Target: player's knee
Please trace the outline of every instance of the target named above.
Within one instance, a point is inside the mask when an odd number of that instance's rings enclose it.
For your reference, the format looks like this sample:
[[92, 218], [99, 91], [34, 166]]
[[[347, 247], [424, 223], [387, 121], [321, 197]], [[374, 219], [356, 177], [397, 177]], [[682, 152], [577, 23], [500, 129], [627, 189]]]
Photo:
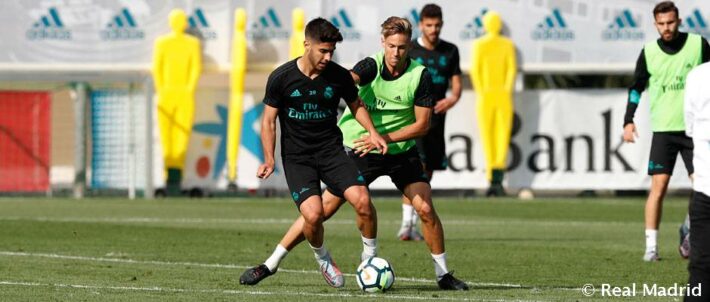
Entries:
[[312, 225], [316, 225], [323, 222], [324, 221], [324, 217], [322, 209], [312, 209], [307, 212], [302, 212], [302, 215], [305, 221], [305, 224]]
[[365, 190], [363, 190], [352, 199], [351, 202], [355, 208], [358, 213], [365, 211], [370, 211], [370, 197]]
[[419, 215], [423, 222], [425, 223], [429, 221], [434, 221], [436, 213], [435, 212], [431, 204], [432, 203], [428, 203], [424, 202], [416, 209], [418, 215]]
[[372, 215], [373, 209], [370, 202], [369, 196], [365, 195], [366, 196], [361, 196], [357, 198], [357, 200], [353, 202], [353, 206], [356, 212], [359, 216], [366, 217], [364, 216], [371, 217]]

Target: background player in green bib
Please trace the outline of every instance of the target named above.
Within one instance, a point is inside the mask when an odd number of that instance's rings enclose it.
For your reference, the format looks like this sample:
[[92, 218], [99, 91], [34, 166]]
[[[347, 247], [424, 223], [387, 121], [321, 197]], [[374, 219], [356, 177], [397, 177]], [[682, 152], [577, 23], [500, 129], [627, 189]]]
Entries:
[[[458, 48], [453, 44], [440, 39], [441, 30], [443, 26], [443, 17], [441, 7], [435, 4], [427, 4], [422, 8], [418, 25], [421, 32], [421, 36], [412, 41], [412, 47], [409, 53], [410, 57], [426, 67], [432, 77], [432, 94], [435, 102], [429, 128], [428, 133], [422, 137], [416, 139], [417, 147], [424, 166], [425, 171], [431, 181], [434, 170], [446, 170], [448, 163], [445, 145], [445, 124], [446, 112], [456, 104], [460, 98], [462, 90]], [[400, 240], [422, 240], [423, 238], [416, 228], [418, 217], [409, 199], [403, 195], [402, 214], [402, 223], [397, 235]], [[451, 92], [448, 97], [446, 93], [451, 83]]]
[[[418, 153], [415, 147], [414, 139], [426, 133], [434, 101], [430, 92], [431, 78], [425, 67], [408, 57], [411, 35], [411, 25], [408, 20], [398, 17], [390, 17], [382, 25], [382, 43], [384, 51], [362, 60], [351, 71], [353, 78], [359, 85], [359, 95], [369, 112], [376, 129], [388, 143], [387, 155], [371, 151], [374, 146], [368, 136], [368, 132], [354, 120], [353, 112], [347, 108], [338, 124], [343, 132], [343, 142], [349, 149], [349, 155], [359, 169], [368, 185], [380, 176], [387, 175], [401, 192], [409, 198], [422, 219], [424, 237], [433, 259], [438, 287], [447, 290], [468, 290], [468, 285], [455, 277], [447, 269], [443, 227], [432, 203], [431, 190]], [[344, 202], [339, 189], [329, 186], [327, 191], [323, 193], [323, 206], [326, 218], [331, 217]], [[288, 251], [304, 240], [303, 232], [304, 218], [300, 216], [280, 241]], [[363, 253], [361, 259], [370, 256]]]
[[[692, 158], [693, 142], [685, 133], [685, 126], [683, 112], [684, 104], [685, 78], [692, 68], [708, 60], [710, 55], [710, 47], [705, 39], [698, 35], [679, 32], [680, 21], [677, 7], [669, 0], [656, 5], [653, 11], [655, 22], [660, 38], [645, 45], [637, 61], [635, 73], [635, 82], [630, 89], [624, 121], [624, 141], [633, 143], [637, 135], [633, 117], [639, 102], [642, 91], [648, 86], [650, 103], [651, 124], [653, 135], [648, 168], [648, 174], [652, 176], [652, 184], [645, 208], [645, 223], [646, 249], [643, 257], [645, 261], [658, 261], [657, 236], [662, 210], [662, 204], [678, 153], [680, 153], [689, 175], [692, 179], [693, 169]], [[679, 249], [681, 256], [688, 258], [690, 250], [688, 239], [689, 226], [685, 223], [681, 228], [681, 243]]]

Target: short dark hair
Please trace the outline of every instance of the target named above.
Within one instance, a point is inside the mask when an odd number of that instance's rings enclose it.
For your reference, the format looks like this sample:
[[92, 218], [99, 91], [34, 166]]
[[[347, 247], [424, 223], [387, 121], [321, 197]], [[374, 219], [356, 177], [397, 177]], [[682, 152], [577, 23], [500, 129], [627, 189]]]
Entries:
[[409, 38], [411, 38], [412, 34], [412, 26], [410, 22], [406, 19], [401, 17], [391, 16], [381, 25], [381, 34], [386, 38], [392, 35], [399, 34], [403, 34]]
[[338, 28], [328, 21], [324, 19], [319, 17], [312, 20], [306, 25], [305, 30], [305, 35], [306, 39], [322, 42], [331, 43], [337, 43], [342, 41], [343, 37]]
[[678, 9], [672, 1], [664, 1], [659, 3], [654, 7], [653, 11], [654, 19], [658, 14], [672, 12], [670, 11], [675, 12], [677, 18], [679, 17], [679, 13]]
[[420, 13], [420, 20], [424, 19], [425, 18], [436, 18], [444, 20], [443, 19], [443, 17], [441, 7], [435, 4], [426, 4], [422, 9]]

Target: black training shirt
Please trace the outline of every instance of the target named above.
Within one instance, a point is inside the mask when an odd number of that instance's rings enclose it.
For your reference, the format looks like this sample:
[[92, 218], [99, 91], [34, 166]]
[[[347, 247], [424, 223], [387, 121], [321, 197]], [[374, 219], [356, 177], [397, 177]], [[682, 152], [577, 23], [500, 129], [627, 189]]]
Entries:
[[338, 105], [341, 98], [350, 103], [358, 99], [357, 90], [349, 71], [334, 62], [330, 62], [317, 78], [311, 79], [300, 71], [295, 59], [282, 65], [272, 72], [268, 79], [264, 100], [264, 104], [278, 109], [278, 115], [281, 132], [281, 149], [282, 156], [305, 154], [310, 154], [327, 146], [342, 146], [342, 133], [337, 126]]
[[410, 57], [427, 67], [432, 79], [432, 92], [435, 103], [446, 97], [446, 93], [449, 87], [449, 81], [452, 76], [461, 74], [459, 54], [457, 47], [453, 44], [440, 39], [433, 50], [429, 50], [420, 45], [416, 39], [412, 43], [412, 48], [409, 52]]

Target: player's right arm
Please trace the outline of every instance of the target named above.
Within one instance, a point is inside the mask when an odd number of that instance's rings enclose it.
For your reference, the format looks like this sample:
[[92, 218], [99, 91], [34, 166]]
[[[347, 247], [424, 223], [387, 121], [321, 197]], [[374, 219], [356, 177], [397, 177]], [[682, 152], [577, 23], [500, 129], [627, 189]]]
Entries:
[[266, 105], [263, 114], [261, 124], [261, 139], [264, 157], [264, 163], [260, 165], [257, 171], [257, 178], [266, 179], [273, 173], [275, 162], [274, 156], [276, 132], [276, 119], [278, 114], [278, 110], [277, 108]]
[[280, 77], [274, 72], [269, 77], [263, 102], [265, 104], [261, 122], [261, 139], [264, 158], [264, 163], [260, 165], [257, 171], [257, 178], [266, 179], [273, 173], [275, 162], [274, 156], [276, 133], [276, 121], [279, 109], [282, 106], [280, 90]]
[[638, 135], [633, 119], [641, 97], [641, 94], [645, 89], [648, 83], [650, 77], [647, 68], [644, 51], [642, 50], [637, 60], [634, 76], [634, 84], [629, 88], [627, 102], [626, 111], [624, 117], [624, 128], [623, 139], [624, 141], [633, 143]]
[[368, 84], [374, 80], [378, 72], [377, 67], [377, 63], [373, 58], [367, 57], [357, 63], [350, 72], [354, 82], [357, 85], [363, 86]]

